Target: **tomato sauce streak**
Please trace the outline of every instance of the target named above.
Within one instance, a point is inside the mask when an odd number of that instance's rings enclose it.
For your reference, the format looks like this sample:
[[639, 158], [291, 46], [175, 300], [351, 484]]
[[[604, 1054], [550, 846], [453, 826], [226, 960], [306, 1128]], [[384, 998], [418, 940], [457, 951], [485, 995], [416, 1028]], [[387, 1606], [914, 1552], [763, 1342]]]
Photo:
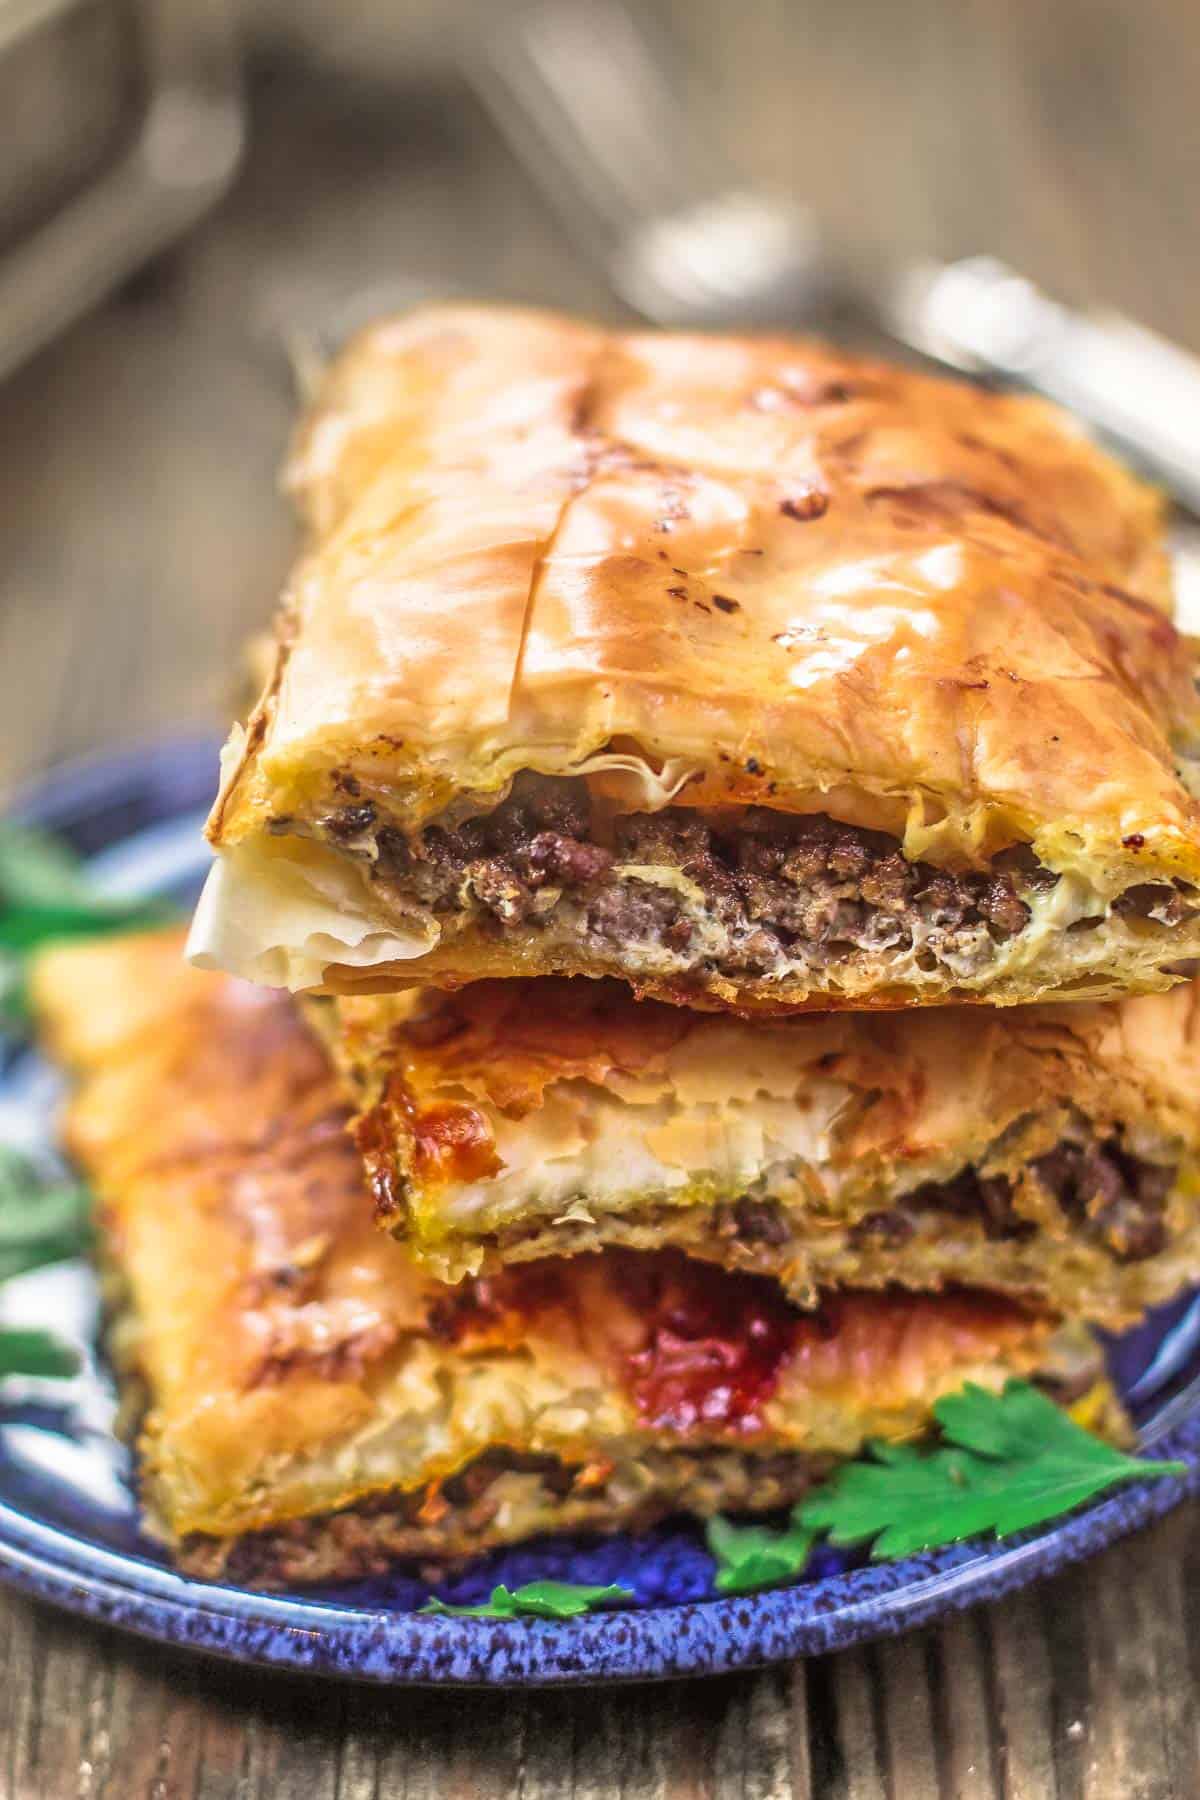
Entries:
[[423, 1112], [414, 1112], [411, 1119], [416, 1169], [423, 1174], [435, 1173], [446, 1179], [469, 1181], [496, 1175], [501, 1166], [489, 1125], [481, 1112], [473, 1107], [444, 1102]]
[[[644, 1423], [652, 1429], [682, 1434], [751, 1433], [763, 1428], [763, 1410], [803, 1329], [825, 1329], [794, 1311], [773, 1281], [693, 1261], [674, 1251], [647, 1253], [610, 1249], [602, 1260], [614, 1288], [633, 1313], [636, 1348], [621, 1351], [623, 1381]], [[553, 1311], [572, 1312], [572, 1291], [586, 1259], [548, 1260], [511, 1268], [453, 1289], [431, 1307], [430, 1332], [452, 1343], [522, 1343], [532, 1321]]]
[[775, 1388], [783, 1365], [795, 1343], [800, 1318], [769, 1279], [720, 1270], [670, 1254], [641, 1265], [624, 1258], [623, 1282], [633, 1284], [634, 1303], [647, 1328], [647, 1343], [628, 1358], [628, 1377], [636, 1408], [649, 1427], [682, 1433], [713, 1430], [753, 1432], [763, 1426], [762, 1410]]
[[434, 1302], [428, 1315], [431, 1334], [447, 1343], [459, 1344], [470, 1340], [521, 1343], [526, 1335], [529, 1323], [569, 1299], [569, 1276], [564, 1284], [562, 1266], [550, 1260], [507, 1269], [497, 1274], [460, 1283]]

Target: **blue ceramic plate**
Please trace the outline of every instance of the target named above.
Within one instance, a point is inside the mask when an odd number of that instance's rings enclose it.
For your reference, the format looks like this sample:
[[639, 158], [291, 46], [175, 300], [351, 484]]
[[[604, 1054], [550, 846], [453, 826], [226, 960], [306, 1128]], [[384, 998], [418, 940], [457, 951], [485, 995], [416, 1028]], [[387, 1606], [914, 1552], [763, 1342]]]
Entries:
[[[85, 1368], [71, 1383], [8, 1383], [0, 1400], [0, 1575], [31, 1594], [152, 1637], [245, 1661], [388, 1683], [574, 1683], [714, 1673], [831, 1649], [908, 1629], [973, 1602], [995, 1597], [1085, 1557], [1200, 1490], [1200, 1296], [1187, 1296], [1108, 1347], [1114, 1380], [1139, 1423], [1145, 1448], [1187, 1461], [1187, 1476], [1131, 1486], [1042, 1532], [998, 1546], [966, 1546], [876, 1566], [856, 1566], [832, 1551], [801, 1584], [750, 1598], [714, 1598], [711, 1562], [696, 1529], [681, 1524], [636, 1540], [553, 1539], [488, 1557], [440, 1589], [446, 1599], [481, 1599], [498, 1579], [515, 1586], [538, 1576], [625, 1584], [637, 1597], [630, 1608], [562, 1623], [421, 1617], [429, 1589], [408, 1574], [339, 1589], [274, 1597], [181, 1579], [139, 1531], [128, 1457], [113, 1434], [114, 1396], [109, 1375], [94, 1351], [98, 1304], [89, 1270], [76, 1263], [35, 1272], [4, 1287], [0, 1308], [5, 1323], [48, 1323], [80, 1344]], [[90, 860], [97, 881], [115, 892], [193, 897], [206, 864], [200, 826], [216, 770], [214, 745], [180, 742], [132, 751], [56, 774], [25, 799], [19, 813], [61, 833]], [[0, 1067], [0, 1138], [52, 1156], [57, 1078], [26, 1051]]]

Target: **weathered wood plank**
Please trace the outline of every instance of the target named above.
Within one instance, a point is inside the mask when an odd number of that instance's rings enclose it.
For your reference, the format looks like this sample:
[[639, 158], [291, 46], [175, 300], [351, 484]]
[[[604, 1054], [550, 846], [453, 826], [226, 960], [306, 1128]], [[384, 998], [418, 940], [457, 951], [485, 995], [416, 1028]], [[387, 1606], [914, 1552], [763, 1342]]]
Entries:
[[1027, 1592], [969, 1621], [983, 1638], [982, 1657], [986, 1683], [984, 1706], [995, 1711], [1001, 1763], [996, 1776], [1003, 1779], [1009, 1800], [1036, 1800], [1055, 1791], [1056, 1743], [1069, 1750], [1084, 1728], [1078, 1720], [1056, 1720], [1056, 1696], [1039, 1595]]
[[[1155, 1800], [1162, 1794], [1185, 1796], [1200, 1792], [1196, 1760], [1194, 1696], [1183, 1679], [1188, 1657], [1178, 1562], [1158, 1553], [1152, 1539], [1142, 1535], [1112, 1551], [1095, 1570], [1080, 1570], [1078, 1578], [1086, 1593], [1087, 1657], [1092, 1703], [1088, 1727], [1083, 1790], [1088, 1799], [1118, 1791], [1135, 1800]], [[1173, 1524], [1167, 1538], [1179, 1546], [1179, 1527]]]
[[990, 1800], [1005, 1779], [1005, 1752], [994, 1688], [994, 1669], [990, 1614], [975, 1612], [950, 1621], [942, 1630], [926, 1634], [926, 1667], [932, 1695], [931, 1732], [941, 1791], [957, 1800]]
[[[888, 1756], [879, 1658], [890, 1656], [890, 1646], [881, 1651], [872, 1646], [831, 1659], [825, 1705], [822, 1709], [829, 1735], [825, 1748], [823, 1776], [829, 1794], [840, 1800], [886, 1800]], [[823, 1784], [815, 1791], [823, 1793]]]
[[93, 1800], [289, 1800], [293, 1795], [348, 1800], [395, 1794], [418, 1800], [512, 1794], [676, 1800], [736, 1794], [771, 1800], [875, 1800], [879, 1796], [1127, 1799], [1188, 1800], [1196, 1790], [1196, 1624], [1187, 1581], [1195, 1569], [1193, 1512], [1030, 1594], [912, 1637], [796, 1667], [711, 1682], [589, 1692], [505, 1696], [394, 1692], [318, 1685], [169, 1653], [8, 1596], [0, 1600], [0, 1645], [9, 1677], [0, 1700], [0, 1792], [9, 1800], [80, 1795]]

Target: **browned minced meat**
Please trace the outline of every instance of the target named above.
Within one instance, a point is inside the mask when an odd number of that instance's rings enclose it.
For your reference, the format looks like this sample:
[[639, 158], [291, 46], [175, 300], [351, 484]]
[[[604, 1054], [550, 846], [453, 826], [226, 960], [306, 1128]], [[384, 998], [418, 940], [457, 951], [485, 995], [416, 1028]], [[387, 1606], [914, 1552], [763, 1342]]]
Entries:
[[[1028, 1167], [1081, 1237], [1104, 1248], [1120, 1262], [1141, 1261], [1159, 1253], [1166, 1245], [1165, 1209], [1177, 1172], [1175, 1168], [1138, 1159], [1111, 1138], [1102, 1144], [1064, 1142]], [[897, 1248], [911, 1242], [923, 1218], [939, 1214], [979, 1220], [986, 1238], [1023, 1241], [1035, 1237], [1039, 1225], [1016, 1210], [1013, 1179], [1003, 1175], [984, 1177], [971, 1165], [945, 1183], [923, 1183], [887, 1208], [867, 1214], [848, 1229], [852, 1242]], [[786, 1205], [759, 1194], [745, 1194], [734, 1200], [715, 1202], [704, 1222], [704, 1230], [762, 1256], [757, 1266], [768, 1272], [785, 1263], [796, 1233]], [[530, 1240], [547, 1238], [546, 1222], [525, 1219], [487, 1239], [503, 1253]], [[638, 1226], [653, 1225], [674, 1210], [668, 1207], [635, 1214]]]
[[536, 929], [553, 907], [550, 890], [569, 894], [583, 910], [587, 934], [614, 945], [654, 941], [687, 958], [695, 927], [677, 890], [613, 874], [616, 863], [675, 867], [704, 892], [708, 914], [728, 934], [725, 961], [740, 967], [769, 967], [782, 956], [829, 963], [858, 948], [881, 953], [910, 946], [918, 920], [949, 950], [985, 939], [1004, 940], [1023, 930], [1031, 914], [1021, 894], [1056, 880], [1027, 855], [1011, 854], [989, 872], [953, 873], [905, 860], [895, 839], [816, 815], [793, 815], [755, 806], [716, 816], [681, 807], [616, 817], [607, 843], [596, 842], [586, 782], [524, 773], [496, 809], [451, 828], [432, 826], [414, 840], [377, 821], [370, 802], [340, 809], [323, 820], [324, 834], [352, 849], [366, 838], [376, 846], [375, 876], [438, 915], [475, 911], [502, 928]]
[[1174, 926], [1182, 922], [1192, 909], [1179, 889], [1159, 884], [1142, 883], [1127, 889], [1114, 903], [1114, 912], [1123, 917], [1143, 917], [1168, 926]]
[[1032, 1165], [1040, 1183], [1055, 1195], [1067, 1216], [1104, 1238], [1114, 1255], [1125, 1261], [1141, 1260], [1161, 1251], [1167, 1241], [1164, 1214], [1176, 1171], [1131, 1155], [1114, 1139], [1101, 1144], [1061, 1144]]
[[[1120, 1262], [1140, 1261], [1159, 1253], [1166, 1244], [1165, 1206], [1175, 1178], [1175, 1169], [1135, 1157], [1112, 1138], [1101, 1143], [1065, 1141], [1029, 1165], [1034, 1176], [1059, 1206], [1064, 1216], [1087, 1237], [1103, 1245]], [[887, 1210], [867, 1216], [856, 1228], [858, 1234], [898, 1245], [905, 1242], [915, 1233], [917, 1217], [930, 1211], [948, 1211], [963, 1217], [979, 1217], [988, 1236], [995, 1238], [1030, 1237], [1037, 1229], [1034, 1223], [1018, 1214], [1013, 1203], [1013, 1182], [1006, 1176], [983, 1177], [971, 1166], [947, 1183], [925, 1183]]]

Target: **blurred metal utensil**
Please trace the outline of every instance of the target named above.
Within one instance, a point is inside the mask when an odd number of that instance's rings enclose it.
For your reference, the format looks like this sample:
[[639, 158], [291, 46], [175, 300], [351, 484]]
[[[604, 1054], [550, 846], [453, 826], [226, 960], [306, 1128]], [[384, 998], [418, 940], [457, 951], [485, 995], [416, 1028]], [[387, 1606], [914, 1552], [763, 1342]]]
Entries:
[[[27, 115], [3, 170], [4, 184], [19, 202], [30, 194], [37, 203], [32, 219], [0, 220], [0, 377], [13, 368], [135, 268], [198, 219], [225, 189], [238, 163], [244, 137], [230, 0], [0, 0], [0, 100]], [[97, 115], [96, 131], [80, 139], [77, 116], [89, 110]], [[98, 108], [95, 91], [99, 82], [113, 89]], [[40, 109], [27, 102], [42, 95]]]
[[1166, 339], [1113, 312], [1080, 314], [1052, 301], [1031, 282], [992, 257], [977, 257], [950, 264], [915, 266], [897, 278], [884, 304], [884, 324], [895, 336], [931, 356], [968, 372], [994, 374], [1027, 385], [1068, 407], [1149, 470], [1189, 508], [1200, 513], [1200, 361]]
[[679, 97], [667, 42], [652, 42], [644, 25], [610, 0], [540, 0], [501, 10], [494, 26], [476, 35], [468, 70], [482, 98], [582, 252], [599, 263], [617, 292], [632, 308], [655, 322], [675, 324], [769, 323], [810, 313], [828, 295], [829, 279], [812, 214], [782, 197], [747, 188], [700, 132]]
[[[810, 322], [839, 289], [810, 210], [745, 185], [696, 128], [682, 100], [670, 46], [651, 37], [618, 0], [535, 0], [502, 11], [494, 28], [479, 35], [468, 69], [480, 94], [523, 162], [557, 208], [582, 251], [600, 259], [614, 290], [652, 322], [676, 326]], [[915, 264], [885, 277], [874, 295], [838, 294], [854, 315], [942, 365], [1015, 382], [1058, 400], [1164, 485], [1187, 507], [1200, 513], [1200, 360], [1117, 314], [1081, 314], [1052, 302], [1025, 278], [988, 257], [945, 264]]]

